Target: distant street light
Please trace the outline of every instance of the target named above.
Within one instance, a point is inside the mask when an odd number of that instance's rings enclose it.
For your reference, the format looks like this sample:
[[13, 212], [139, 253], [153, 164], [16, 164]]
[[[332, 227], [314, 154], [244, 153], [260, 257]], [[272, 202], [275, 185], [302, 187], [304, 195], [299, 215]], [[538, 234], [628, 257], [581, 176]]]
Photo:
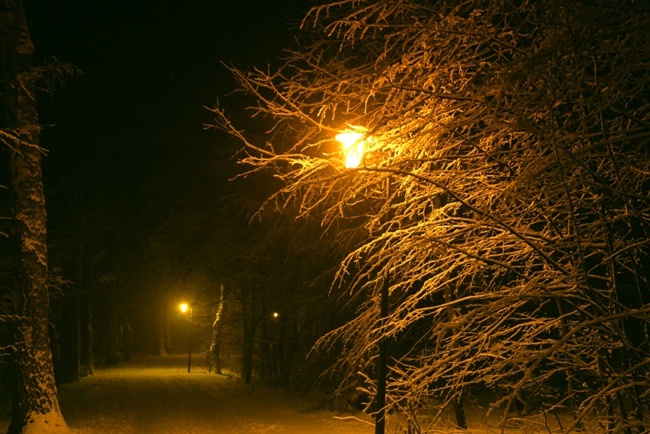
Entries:
[[191, 371], [191, 364], [192, 342], [192, 320], [193, 308], [191, 304], [185, 303], [181, 303], [179, 306], [180, 311], [185, 314], [187, 314], [188, 324], [188, 365], [187, 372], [190, 373]]
[[[338, 142], [342, 143], [346, 167], [350, 169], [359, 167], [364, 160], [366, 149], [366, 143], [370, 141], [370, 137], [365, 133], [363, 128], [352, 126], [352, 130], [347, 130], [340, 133], [335, 138]], [[379, 355], [377, 365], [377, 392], [375, 397], [377, 410], [375, 416], [375, 434], [384, 434], [385, 430], [386, 391], [387, 373], [388, 343], [386, 339], [382, 339], [378, 344]], [[388, 278], [386, 276], [382, 285], [380, 296], [380, 315], [382, 326], [388, 316]]]

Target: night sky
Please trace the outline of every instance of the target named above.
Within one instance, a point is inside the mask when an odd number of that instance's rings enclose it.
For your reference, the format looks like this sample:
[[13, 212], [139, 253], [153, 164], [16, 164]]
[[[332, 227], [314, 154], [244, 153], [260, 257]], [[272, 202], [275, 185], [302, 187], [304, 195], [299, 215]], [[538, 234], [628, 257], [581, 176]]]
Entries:
[[28, 5], [28, 19], [39, 62], [46, 62], [53, 58], [77, 66], [83, 73], [82, 77], [68, 79], [66, 87], [50, 95], [41, 95], [39, 102], [40, 120], [44, 126], [41, 141], [49, 153], [44, 162], [47, 188], [51, 190], [63, 182], [78, 182], [74, 176], [100, 184], [113, 200], [124, 200], [124, 206], [133, 207], [147, 200], [138, 191], [156, 167], [172, 165], [180, 157], [190, 166], [194, 155], [199, 162], [218, 149], [223, 138], [214, 132], [203, 130], [203, 124], [211, 122], [212, 116], [204, 107], [212, 107], [217, 99], [226, 107], [232, 107], [233, 117], [242, 116], [241, 95], [228, 96], [236, 86], [222, 62], [248, 68], [255, 66], [264, 67], [275, 59], [290, 41], [304, 3], [296, 0], [273, 2], [263, 0], [187, 1], [109, 1], [51, 0]]

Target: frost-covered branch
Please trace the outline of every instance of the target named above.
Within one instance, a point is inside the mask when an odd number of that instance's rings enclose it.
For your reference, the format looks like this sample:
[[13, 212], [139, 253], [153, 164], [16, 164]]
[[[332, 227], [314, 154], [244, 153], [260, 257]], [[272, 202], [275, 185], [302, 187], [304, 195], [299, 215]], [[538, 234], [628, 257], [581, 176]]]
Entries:
[[[313, 8], [302, 23], [303, 34], [278, 71], [233, 71], [245, 90], [259, 101], [253, 113], [274, 120], [266, 144], [254, 144], [219, 118], [245, 144], [243, 162], [254, 170], [269, 170], [284, 184], [274, 200], [298, 204], [301, 215], [319, 219], [324, 229], [334, 232], [346, 254], [333, 285], [344, 288], [359, 315], [319, 340], [319, 347], [341, 346], [345, 351], [335, 368], [370, 378], [379, 342], [391, 341], [390, 401], [407, 409], [422, 401], [455, 402], [468, 392], [492, 396], [493, 408], [509, 418], [520, 403], [532, 414], [571, 408], [576, 418], [572, 428], [592, 420], [606, 420], [608, 429], [624, 430], [642, 422], [650, 410], [647, 393], [650, 323], [650, 279], [650, 102], [647, 97], [650, 80], [650, 12], [628, 1], [614, 9], [598, 4], [552, 1], [536, 3], [442, 1], [438, 2], [341, 0]], [[353, 125], [361, 125], [369, 138], [361, 168], [346, 170], [334, 133]], [[379, 297], [385, 275], [389, 277], [390, 313], [387, 321], [380, 321]]]

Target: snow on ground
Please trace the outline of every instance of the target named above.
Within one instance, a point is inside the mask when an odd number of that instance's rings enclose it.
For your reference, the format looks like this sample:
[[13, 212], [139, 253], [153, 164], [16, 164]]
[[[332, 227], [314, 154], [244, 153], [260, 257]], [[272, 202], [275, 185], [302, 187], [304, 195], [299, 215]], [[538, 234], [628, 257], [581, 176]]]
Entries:
[[[193, 356], [192, 372], [187, 374], [187, 355], [161, 356], [149, 356], [141, 355], [128, 362], [115, 367], [97, 369], [96, 374], [75, 383], [60, 386], [59, 395], [62, 411], [67, 424], [78, 434], [346, 434], [370, 434], [375, 432], [371, 417], [361, 413], [345, 414], [319, 408], [319, 403], [301, 396], [257, 385], [248, 386], [235, 379], [206, 372], [203, 355]], [[462, 431], [453, 428], [452, 416], [447, 412], [434, 423], [421, 425], [422, 433], [494, 434], [502, 432], [496, 420], [487, 420], [484, 415], [486, 410], [475, 402], [466, 407], [470, 430]], [[502, 431], [508, 433], [557, 433], [563, 430], [550, 420], [516, 427], [511, 426]], [[403, 434], [407, 432], [396, 415], [389, 415], [386, 434]], [[6, 432], [10, 417], [8, 403], [0, 401], [0, 433]]]
[[[342, 420], [336, 418], [350, 416], [319, 409], [317, 403], [278, 390], [255, 386], [247, 386], [236, 380], [206, 372], [203, 356], [197, 356], [191, 373], [187, 373], [187, 355], [169, 356], [139, 356], [128, 362], [115, 367], [98, 369], [95, 374], [76, 383], [62, 385], [59, 389], [60, 404], [66, 421], [75, 432], [81, 434], [182, 434], [200, 433], [237, 434], [367, 434], [375, 432], [367, 416], [356, 414], [366, 422], [354, 419]], [[0, 432], [6, 432], [9, 422], [9, 416], [3, 407], [3, 413], [0, 417]]]

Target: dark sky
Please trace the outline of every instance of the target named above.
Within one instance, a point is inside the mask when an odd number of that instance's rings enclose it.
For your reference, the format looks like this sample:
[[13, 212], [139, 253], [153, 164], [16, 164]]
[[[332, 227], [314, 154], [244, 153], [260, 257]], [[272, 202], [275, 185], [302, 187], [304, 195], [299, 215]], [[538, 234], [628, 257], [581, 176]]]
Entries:
[[[236, 84], [221, 62], [249, 68], [253, 66], [264, 67], [275, 59], [291, 40], [294, 29], [305, 8], [305, 0], [217, 0], [153, 1], [46, 0], [28, 3], [28, 19], [39, 62], [54, 58], [78, 66], [84, 75], [69, 79], [64, 89], [39, 97], [40, 120], [44, 126], [41, 142], [50, 152], [45, 160], [46, 190], [51, 192], [66, 182], [97, 182], [113, 200], [123, 201], [125, 207], [133, 207], [147, 200], [142, 191], [142, 185], [151, 181], [151, 171], [160, 166], [171, 166], [180, 154], [188, 166], [195, 157], [200, 162], [219, 145], [220, 136], [201, 127], [213, 117], [203, 106], [213, 106], [217, 98], [227, 107], [237, 108], [238, 96], [229, 96]], [[49, 195], [56, 202], [56, 194]]]

